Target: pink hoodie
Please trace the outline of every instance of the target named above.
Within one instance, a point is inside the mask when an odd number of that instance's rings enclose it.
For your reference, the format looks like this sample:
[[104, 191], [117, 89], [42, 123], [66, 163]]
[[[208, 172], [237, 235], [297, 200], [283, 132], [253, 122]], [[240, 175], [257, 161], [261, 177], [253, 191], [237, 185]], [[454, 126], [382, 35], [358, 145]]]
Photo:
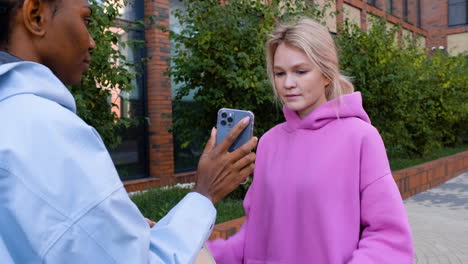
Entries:
[[263, 135], [258, 145], [256, 165], [253, 183], [246, 196], [244, 203], [247, 218], [240, 231], [227, 240], [218, 239], [207, 244], [218, 264], [244, 263], [251, 264], [293, 264], [306, 263], [329, 264], [354, 263], [384, 263], [401, 264], [412, 263], [414, 254], [411, 234], [406, 213], [401, 197], [391, 173], [384, 145], [378, 132], [372, 125], [362, 106], [360, 92], [342, 96], [340, 105], [336, 99], [319, 106], [302, 121], [294, 111], [284, 108], [286, 122], [276, 126]]

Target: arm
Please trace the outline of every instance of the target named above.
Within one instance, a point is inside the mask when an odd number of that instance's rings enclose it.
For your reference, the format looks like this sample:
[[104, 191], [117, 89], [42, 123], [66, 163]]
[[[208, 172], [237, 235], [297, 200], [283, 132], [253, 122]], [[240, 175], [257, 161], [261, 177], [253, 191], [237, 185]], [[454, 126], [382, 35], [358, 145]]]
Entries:
[[192, 263], [196, 257], [203, 244], [210, 234], [215, 218], [216, 212], [211, 202], [206, 198], [196, 193], [190, 193], [180, 202], [154, 227], [150, 228], [142, 215], [131, 201], [123, 188], [119, 188], [103, 201], [73, 222], [67, 230], [45, 254], [44, 263], [95, 263], [163, 263], [167, 264]]
[[365, 136], [362, 141], [361, 151], [360, 194], [361, 217], [360, 222], [362, 232], [358, 246], [349, 263], [399, 263], [404, 264], [413, 262], [413, 242], [408, 220], [400, 194], [396, 184], [392, 176], [383, 142], [380, 136], [373, 127]]
[[213, 241], [207, 242], [207, 246], [216, 262], [216, 263], [221, 264], [236, 264], [243, 263], [244, 252], [245, 231], [247, 224], [247, 218], [241, 228], [237, 233], [226, 240], [222, 239], [217, 239]]
[[[34, 146], [33, 151], [26, 148], [19, 148], [18, 157], [29, 157], [28, 171], [34, 171], [34, 177], [22, 173], [23, 168], [12, 172], [29, 178], [12, 187], [20, 204], [22, 199], [28, 200], [21, 211], [12, 216], [12, 221], [24, 223], [23, 230], [32, 249], [44, 263], [156, 263], [189, 263], [194, 260], [210, 232], [215, 219], [215, 211], [213, 204], [237, 186], [253, 169], [253, 157], [249, 152], [256, 144], [255, 138], [235, 152], [227, 153], [228, 142], [218, 147], [208, 143], [202, 158], [206, 163], [199, 168], [199, 181], [196, 189], [197, 193], [191, 193], [185, 198], [154, 228], [150, 229], [145, 219], [129, 198], [118, 177], [116, 170], [104, 145], [95, 131], [67, 111], [58, 111], [57, 125], [41, 121], [34, 129], [36, 138], [23, 137], [32, 142], [24, 141], [27, 146]], [[33, 226], [27, 222], [35, 218]], [[8, 179], [15, 179], [14, 175]]]
[[251, 200], [254, 195], [255, 191], [255, 186], [257, 183], [255, 176], [253, 182], [248, 190], [243, 203], [244, 209], [246, 216], [245, 220], [240, 229], [237, 233], [227, 239], [218, 239], [211, 241], [207, 242], [207, 246], [216, 262], [216, 263], [221, 264], [234, 264], [243, 263], [244, 253], [244, 247], [246, 235], [246, 231], [248, 224], [250, 212], [250, 208]]

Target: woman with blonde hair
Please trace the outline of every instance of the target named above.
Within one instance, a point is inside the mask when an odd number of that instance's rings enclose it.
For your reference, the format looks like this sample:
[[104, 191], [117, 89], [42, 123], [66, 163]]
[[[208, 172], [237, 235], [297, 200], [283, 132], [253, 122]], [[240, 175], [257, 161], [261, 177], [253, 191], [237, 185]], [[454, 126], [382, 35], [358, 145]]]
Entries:
[[390, 169], [384, 145], [378, 132], [370, 123], [369, 117], [363, 109], [361, 96], [346, 77], [340, 74], [336, 49], [330, 34], [325, 27], [311, 19], [304, 18], [295, 23], [281, 25], [274, 30], [266, 44], [268, 74], [277, 97], [281, 100], [286, 121], [274, 127], [264, 134], [259, 143], [253, 182], [244, 201], [246, 220], [239, 232], [227, 240], [216, 240], [207, 244], [217, 263], [261, 263], [276, 264], [321, 263], [325, 264], [346, 263], [413, 263], [413, 249], [412, 238], [404, 206]]

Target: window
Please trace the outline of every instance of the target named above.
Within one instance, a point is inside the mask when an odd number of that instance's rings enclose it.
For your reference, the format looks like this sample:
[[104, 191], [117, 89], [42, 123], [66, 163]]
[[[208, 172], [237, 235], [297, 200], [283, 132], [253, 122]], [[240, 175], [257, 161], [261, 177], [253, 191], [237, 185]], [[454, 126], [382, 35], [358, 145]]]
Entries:
[[[198, 137], [192, 139], [191, 143], [187, 145], [181, 139], [179, 131], [174, 128], [173, 133], [174, 163], [174, 169], [176, 173], [191, 171], [195, 171], [200, 157], [203, 150], [202, 146], [205, 138], [207, 138], [207, 131], [200, 131]], [[178, 19], [173, 12], [176, 10], [186, 11], [186, 8], [182, 0], [169, 0], [170, 14], [170, 29], [175, 32], [180, 33], [183, 29], [183, 25], [181, 25]], [[184, 84], [175, 82], [173, 78], [171, 78], [171, 82], [173, 105], [173, 109], [172, 116], [174, 120], [178, 119], [181, 113], [175, 105], [174, 99], [178, 91]], [[179, 104], [185, 107], [190, 108], [194, 111], [201, 107], [194, 99], [194, 92], [192, 91], [191, 93], [183, 98]], [[176, 43], [171, 39], [171, 56], [174, 56], [176, 51]], [[173, 66], [173, 61], [171, 61], [171, 66]]]
[[[122, 128], [117, 132], [122, 138], [122, 142], [117, 148], [110, 151], [111, 157], [119, 173], [121, 180], [128, 180], [148, 177], [147, 148], [147, 127], [145, 122], [140, 122], [137, 126], [133, 126], [129, 128]], [[143, 63], [138, 63], [147, 56], [144, 46], [134, 46], [127, 45], [124, 47], [119, 45], [119, 48], [129, 61], [137, 64], [129, 70], [138, 72], [133, 83], [135, 87], [134, 91], [120, 93], [120, 101], [118, 111], [120, 116], [128, 118], [140, 118], [146, 116], [146, 70]], [[122, 35], [122, 41], [136, 40], [145, 41], [144, 29], [133, 27], [134, 21], [140, 20], [144, 18], [144, 6], [142, 1], [129, 0], [127, 5], [119, 10], [120, 14], [117, 23], [128, 28], [126, 33]]]
[[417, 25], [420, 29], [421, 27], [421, 0], [418, 0], [417, 3]]
[[367, 0], [367, 3], [371, 5], [376, 6], [376, 4], [377, 0]]
[[448, 25], [451, 26], [465, 25], [468, 24], [468, 0], [449, 0], [448, 3]]
[[408, 22], [408, 0], [403, 0], [403, 17], [404, 21]]
[[394, 10], [393, 9], [393, 0], [387, 0], [386, 3], [387, 3], [386, 7], [387, 13], [388, 13], [392, 14]]

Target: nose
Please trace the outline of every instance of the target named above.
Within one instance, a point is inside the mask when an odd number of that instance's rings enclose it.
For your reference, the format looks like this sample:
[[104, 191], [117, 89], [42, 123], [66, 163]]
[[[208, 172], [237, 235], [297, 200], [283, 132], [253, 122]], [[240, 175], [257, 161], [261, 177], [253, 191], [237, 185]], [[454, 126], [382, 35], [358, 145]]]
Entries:
[[294, 78], [295, 77], [289, 74], [286, 74], [284, 83], [284, 87], [287, 89], [295, 88], [296, 86], [296, 79]]
[[89, 36], [89, 50], [91, 50], [95, 48], [96, 46], [95, 42], [92, 36], [91, 35], [90, 33]]

